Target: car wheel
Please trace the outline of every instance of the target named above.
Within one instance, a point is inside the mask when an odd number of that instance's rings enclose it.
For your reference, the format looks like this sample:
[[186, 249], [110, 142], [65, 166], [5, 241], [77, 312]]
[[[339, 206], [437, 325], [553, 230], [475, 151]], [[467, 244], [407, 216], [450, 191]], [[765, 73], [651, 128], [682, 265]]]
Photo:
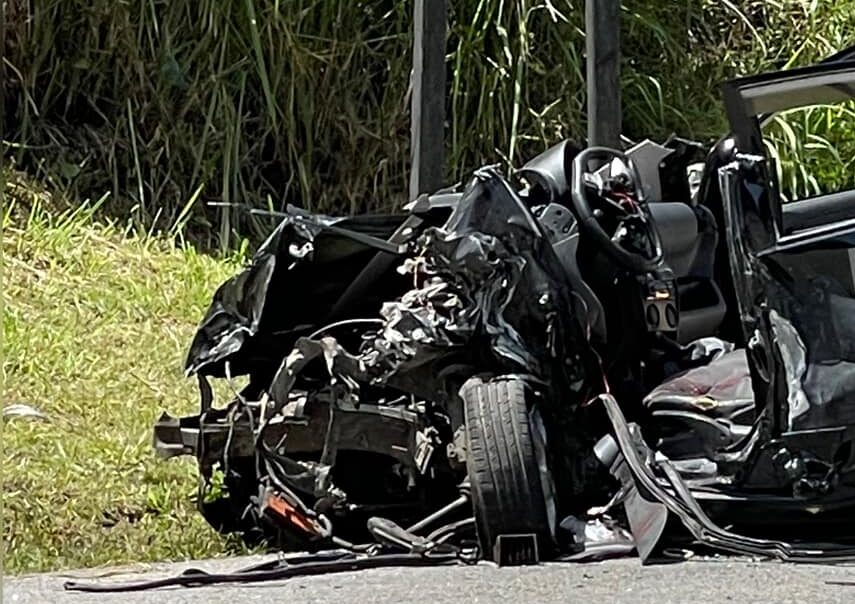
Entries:
[[495, 546], [499, 535], [535, 535], [540, 553], [550, 549], [552, 543], [545, 499], [529, 415], [526, 384], [521, 380], [509, 377], [499, 377], [486, 382], [475, 379], [468, 381], [461, 390], [464, 408], [467, 454], [467, 466], [479, 544], [485, 557], [499, 561]]

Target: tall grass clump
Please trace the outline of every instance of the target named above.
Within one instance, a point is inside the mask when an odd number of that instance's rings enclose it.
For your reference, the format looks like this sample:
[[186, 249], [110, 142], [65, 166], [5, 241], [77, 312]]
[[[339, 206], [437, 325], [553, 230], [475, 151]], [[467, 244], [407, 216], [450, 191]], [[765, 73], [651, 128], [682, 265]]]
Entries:
[[4, 408], [18, 404], [34, 407], [39, 417], [2, 417], [0, 496], [5, 570], [11, 573], [168, 559], [177, 560], [215, 556], [246, 549], [214, 532], [194, 507], [198, 472], [193, 459], [165, 463], [151, 452], [151, 426], [165, 408], [181, 416], [198, 408], [196, 386], [183, 376], [181, 359], [216, 286], [238, 269], [245, 257], [234, 253], [218, 259], [181, 243], [179, 235], [154, 237], [129, 225], [96, 220], [97, 207], [108, 198], [58, 211], [59, 200], [27, 178], [0, 169], [5, 205], [0, 211], [3, 313], [0, 317], [0, 397]]
[[782, 192], [786, 200], [798, 199], [855, 188], [855, 131], [852, 127], [855, 122], [855, 101], [834, 105], [819, 105], [782, 112], [774, 117], [763, 130], [769, 156], [775, 159]]
[[[409, 161], [409, 91], [412, 0], [234, 0], [141, 0], [119, 3], [107, 0], [12, 0], [6, 16], [7, 154], [15, 163], [75, 198], [110, 189], [108, 210], [162, 228], [184, 214], [202, 235], [228, 246], [248, 227], [235, 203], [278, 207], [287, 202], [322, 212], [350, 213], [388, 208], [405, 199]], [[622, 15], [624, 130], [630, 137], [660, 137], [673, 132], [706, 140], [725, 128], [717, 84], [734, 75], [808, 63], [855, 42], [854, 0], [624, 0]], [[484, 161], [515, 163], [563, 137], [585, 135], [583, 0], [458, 0], [449, 3], [447, 156], [446, 177], [450, 182]]]

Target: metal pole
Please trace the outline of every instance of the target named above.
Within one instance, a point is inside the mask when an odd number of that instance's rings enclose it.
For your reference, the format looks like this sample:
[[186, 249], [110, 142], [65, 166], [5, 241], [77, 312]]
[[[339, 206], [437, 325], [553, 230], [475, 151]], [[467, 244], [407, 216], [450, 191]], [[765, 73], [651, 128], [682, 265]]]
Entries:
[[621, 130], [620, 59], [620, 0], [586, 0], [585, 11], [587, 64], [587, 93], [588, 141], [591, 146], [608, 146], [619, 149]]
[[[5, 121], [6, 117], [5, 112], [6, 72], [5, 61], [4, 63], [6, 44], [5, 40], [6, 34], [6, 8], [7, 4], [6, 0], [0, 0], [0, 140], [5, 139]], [[5, 183], [0, 175], [0, 201], [5, 191]], [[5, 159], [5, 153], [0, 156], [0, 172], [4, 167]], [[23, 89], [25, 85], [23, 81], [18, 84]], [[26, 93], [22, 90], [22, 97]], [[29, 10], [29, 5], [26, 5], [26, 9]]]
[[419, 194], [432, 192], [443, 186], [445, 103], [446, 98], [445, 81], [445, 59], [447, 0], [414, 0], [414, 27], [411, 116], [411, 156], [410, 199], [416, 199]]

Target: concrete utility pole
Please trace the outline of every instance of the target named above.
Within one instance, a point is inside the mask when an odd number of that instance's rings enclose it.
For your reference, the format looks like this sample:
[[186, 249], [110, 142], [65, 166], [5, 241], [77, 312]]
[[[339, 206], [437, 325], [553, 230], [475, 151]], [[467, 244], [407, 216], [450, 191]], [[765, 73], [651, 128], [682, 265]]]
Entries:
[[587, 128], [589, 145], [619, 148], [622, 125], [620, 82], [620, 0], [586, 0], [585, 11], [587, 66]]
[[410, 199], [415, 199], [419, 194], [433, 192], [443, 185], [445, 104], [446, 96], [445, 57], [447, 9], [447, 0], [414, 0], [414, 29], [411, 113], [411, 156]]

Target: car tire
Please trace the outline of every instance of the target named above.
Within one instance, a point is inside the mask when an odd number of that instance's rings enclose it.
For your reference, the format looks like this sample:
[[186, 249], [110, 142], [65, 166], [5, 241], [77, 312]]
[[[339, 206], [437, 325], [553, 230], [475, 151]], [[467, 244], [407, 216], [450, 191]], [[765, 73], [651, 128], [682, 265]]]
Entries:
[[496, 560], [495, 544], [500, 535], [535, 534], [541, 556], [550, 549], [552, 544], [546, 505], [529, 416], [526, 385], [522, 380], [509, 377], [498, 377], [484, 383], [477, 378], [468, 381], [459, 392], [463, 401], [467, 451], [467, 465], [478, 540], [484, 557]]

